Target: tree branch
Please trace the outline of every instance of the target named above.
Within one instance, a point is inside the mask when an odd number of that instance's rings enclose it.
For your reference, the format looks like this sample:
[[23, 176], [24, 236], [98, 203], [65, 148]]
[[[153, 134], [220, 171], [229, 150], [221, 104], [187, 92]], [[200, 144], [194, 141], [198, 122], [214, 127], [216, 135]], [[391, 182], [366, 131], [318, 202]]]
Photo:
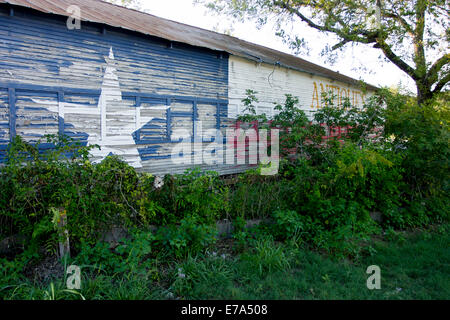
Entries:
[[435, 61], [436, 62], [432, 65], [427, 73], [427, 78], [432, 77], [433, 75], [438, 73], [442, 68], [444, 66], [450, 62], [450, 53], [447, 53], [442, 56], [442, 57]]
[[[440, 59], [427, 71], [424, 43], [425, 20], [428, 4], [427, 0], [415, 0], [414, 11], [411, 12], [415, 19], [415, 23], [410, 23], [403, 17], [393, 10], [381, 9], [382, 16], [398, 22], [406, 33], [412, 36], [415, 51], [414, 56], [415, 67], [410, 65], [394, 52], [391, 46], [387, 43], [388, 33], [382, 28], [375, 30], [366, 30], [359, 25], [354, 26], [350, 24], [345, 24], [338, 14], [333, 12], [334, 8], [338, 9], [337, 5], [341, 2], [336, 2], [334, 7], [321, 7], [321, 9], [327, 16], [325, 22], [321, 24], [314, 21], [301, 12], [302, 7], [312, 6], [315, 2], [298, 0], [294, 1], [288, 0], [273, 0], [272, 4], [292, 15], [296, 16], [310, 27], [319, 31], [333, 33], [340, 37], [340, 41], [332, 47], [332, 51], [340, 48], [349, 42], [356, 42], [366, 44], [375, 43], [374, 47], [382, 50], [386, 58], [416, 81], [420, 81], [429, 88], [432, 84], [425, 81], [428, 75], [430, 81], [436, 73], [436, 78], [434, 82], [437, 80], [437, 73], [448, 61], [449, 57], [447, 56]], [[439, 82], [436, 86], [437, 89], [442, 88], [446, 84]]]
[[349, 42], [351, 41], [349, 40], [345, 39], [336, 44], [332, 46], [332, 49], [333, 51], [340, 48], [344, 46]]
[[305, 22], [311, 27], [315, 29], [320, 31], [338, 33], [339, 31], [340, 30], [334, 28], [320, 25], [317, 24], [305, 16], [297, 9], [292, 7], [284, 1], [279, 1], [273, 0], [273, 4], [282, 8], [288, 11], [289, 13], [297, 15], [301, 20]]
[[356, 32], [343, 33], [340, 29], [334, 28], [330, 26], [316, 24], [315, 22], [308, 18], [297, 9], [288, 4], [286, 1], [280, 1], [274, 0], [273, 4], [279, 7], [288, 11], [288, 12], [297, 16], [304, 22], [308, 24], [310, 27], [323, 32], [331, 32], [336, 34], [346, 41], [349, 42], [353, 41], [367, 44], [376, 42], [376, 39], [378, 35], [378, 31], [374, 31], [360, 30]]
[[449, 73], [437, 83], [433, 91], [431, 92], [434, 94], [439, 92], [443, 89], [446, 84], [450, 82], [450, 73]]
[[402, 17], [395, 13], [382, 10], [382, 15], [389, 18], [393, 19], [399, 22], [403, 27], [406, 31], [406, 32], [412, 36], [414, 36], [414, 32], [412, 26]]
[[418, 80], [419, 78], [415, 69], [410, 66], [394, 53], [388, 44], [382, 39], [378, 39], [377, 42], [377, 47], [381, 49], [385, 55], [389, 60], [415, 80]]

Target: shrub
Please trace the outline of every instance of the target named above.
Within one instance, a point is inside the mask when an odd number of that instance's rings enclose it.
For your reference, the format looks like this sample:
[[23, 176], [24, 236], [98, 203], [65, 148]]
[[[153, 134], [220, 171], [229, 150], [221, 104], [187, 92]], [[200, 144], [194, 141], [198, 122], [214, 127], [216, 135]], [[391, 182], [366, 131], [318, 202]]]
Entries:
[[376, 150], [369, 147], [362, 148], [348, 142], [338, 153], [335, 166], [330, 168], [328, 175], [329, 181], [332, 189], [330, 193], [334, 194], [338, 197], [341, 197], [358, 202], [365, 208], [369, 210], [374, 210], [379, 209], [382, 205], [388, 201], [392, 203], [398, 203], [401, 190], [402, 170]]
[[228, 211], [228, 188], [223, 185], [216, 172], [201, 172], [199, 168], [187, 170], [183, 175], [166, 176], [163, 188], [156, 194], [155, 199], [164, 209], [161, 215], [156, 217], [156, 223], [160, 225], [177, 223], [186, 216], [194, 216], [204, 223], [210, 224], [216, 221], [219, 217], [227, 215]]
[[94, 246], [87, 243], [82, 243], [80, 251], [74, 259], [74, 263], [79, 266], [97, 273], [104, 273], [110, 275], [123, 274], [127, 275], [132, 274], [136, 275], [152, 271], [152, 260], [156, 253], [154, 249], [156, 238], [152, 232], [140, 231], [136, 231], [131, 233], [130, 237], [126, 239], [121, 239], [119, 244], [116, 248], [111, 248], [110, 244], [105, 242], [97, 242]]
[[[61, 231], [67, 228], [72, 251], [82, 263], [92, 265], [108, 273], [122, 273], [139, 269], [152, 270], [151, 259], [160, 254], [180, 259], [201, 252], [215, 242], [215, 221], [220, 218], [231, 219], [238, 224], [234, 236], [235, 247], [241, 252], [255, 245], [257, 249], [249, 260], [270, 262], [278, 254], [275, 245], [264, 240], [268, 236], [297, 245], [305, 243], [340, 256], [359, 256], [362, 242], [371, 234], [380, 230], [370, 216], [370, 212], [382, 212], [383, 218], [382, 227], [402, 229], [449, 221], [448, 178], [449, 108], [445, 99], [420, 107], [403, 97], [385, 92], [368, 100], [363, 108], [352, 107], [347, 100], [337, 106], [332, 96], [325, 96], [325, 106], [315, 112], [313, 122], [297, 107], [299, 100], [288, 94], [284, 103], [275, 105], [278, 113], [269, 124], [265, 115], [255, 115], [256, 92], [248, 91], [249, 97], [243, 100], [248, 112], [241, 121], [259, 121], [261, 126], [282, 128], [281, 146], [285, 156], [294, 150], [298, 156], [282, 158], [279, 175], [263, 177], [254, 169], [238, 176], [235, 184], [230, 186], [215, 172], [202, 172], [199, 168], [190, 170], [181, 175], [165, 176], [163, 186], [155, 186], [155, 176], [139, 172], [115, 156], [109, 156], [99, 163], [91, 163], [88, 158], [90, 148], [80, 145], [66, 137], [48, 136], [36, 144], [30, 144], [18, 137], [9, 145], [6, 165], [0, 167], [0, 237], [19, 235], [25, 239], [23, 251], [12, 260], [5, 260], [0, 272], [7, 280], [19, 274], [42, 253], [55, 254]], [[133, 233], [131, 240], [124, 239], [114, 250], [98, 242], [102, 234], [117, 225], [144, 230], [153, 225], [162, 226], [155, 235], [149, 232]], [[345, 136], [323, 140], [325, 132], [323, 125], [333, 128], [339, 126], [350, 128]], [[273, 223], [250, 230], [244, 229], [245, 219], [264, 218], [273, 218]], [[65, 214], [68, 224], [62, 227], [58, 221]], [[373, 139], [378, 128], [384, 136]]]
[[286, 156], [293, 152], [300, 154], [304, 154], [304, 148], [306, 140], [311, 138], [309, 127], [309, 120], [304, 111], [297, 107], [299, 101], [298, 97], [295, 97], [289, 94], [286, 94], [286, 98], [284, 104], [276, 104], [274, 108], [277, 112], [276, 114], [271, 122], [271, 126], [280, 129], [280, 150], [282, 155]]
[[276, 210], [273, 214], [274, 223], [272, 227], [272, 232], [275, 238], [281, 240], [293, 239], [299, 241], [301, 236], [304, 234], [305, 230], [304, 222], [300, 215], [296, 211], [290, 210]]
[[288, 195], [284, 182], [277, 176], [263, 176], [259, 174], [254, 170], [249, 170], [239, 176], [236, 183], [231, 187], [229, 192], [230, 206], [230, 210], [232, 217], [240, 216], [249, 219], [269, 217], [274, 210], [286, 206], [286, 198]]
[[[137, 226], [153, 222], [157, 213], [164, 211], [151, 199], [154, 191], [151, 187], [154, 178], [149, 175], [139, 175], [133, 168], [114, 156], [108, 157], [99, 164], [91, 164], [87, 158], [90, 147], [84, 147], [64, 137], [48, 136], [44, 140], [32, 145], [17, 137], [9, 146], [7, 164], [0, 169], [0, 185], [2, 192], [0, 196], [0, 218], [2, 222], [0, 226], [0, 235], [5, 236], [20, 234], [26, 238], [26, 246], [34, 246], [36, 250], [40, 246], [45, 245], [54, 251], [58, 240], [54, 218], [55, 212], [67, 215], [67, 227], [72, 247], [76, 249], [81, 242], [96, 243], [102, 233], [108, 230], [114, 225]], [[48, 150], [41, 150], [44, 143], [54, 145]]]
[[449, 179], [449, 163], [450, 155], [449, 146], [450, 132], [449, 128], [450, 118], [450, 110], [448, 100], [448, 93], [443, 97], [438, 99], [431, 103], [419, 106], [416, 102], [403, 96], [383, 92], [382, 97], [387, 104], [386, 135], [392, 142], [393, 149], [403, 154], [401, 165], [405, 171], [405, 180], [408, 184], [410, 197], [416, 198], [439, 197], [448, 197]]
[[159, 229], [156, 235], [156, 241], [171, 255], [178, 258], [185, 257], [190, 254], [193, 255], [201, 252], [207, 248], [216, 241], [217, 229], [214, 227], [198, 223], [198, 218], [194, 216], [188, 216], [181, 220], [180, 225], [170, 225]]

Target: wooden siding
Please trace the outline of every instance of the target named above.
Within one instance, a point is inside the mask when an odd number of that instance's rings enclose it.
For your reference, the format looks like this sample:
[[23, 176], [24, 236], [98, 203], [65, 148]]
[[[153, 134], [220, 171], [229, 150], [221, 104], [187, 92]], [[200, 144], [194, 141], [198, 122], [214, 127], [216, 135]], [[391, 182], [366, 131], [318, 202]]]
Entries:
[[373, 92], [363, 92], [361, 88], [329, 79], [298, 71], [265, 63], [259, 63], [243, 58], [231, 56], [229, 60], [229, 109], [228, 117], [235, 118], [242, 111], [244, 107], [241, 100], [246, 97], [246, 90], [249, 89], [256, 91], [256, 95], [259, 100], [256, 104], [258, 113], [265, 113], [269, 116], [274, 116], [274, 103], [283, 103], [285, 100], [285, 94], [291, 94], [299, 98], [299, 106], [309, 116], [321, 106], [321, 92], [331, 90], [340, 97], [348, 96], [351, 102], [361, 107], [362, 102], [370, 96]]
[[[13, 17], [5, 7], [0, 7], [0, 161], [5, 159], [6, 144], [17, 134], [33, 143], [45, 134], [66, 134], [76, 138], [87, 144], [99, 144], [103, 149], [92, 152], [93, 161], [99, 161], [109, 154], [117, 154], [136, 168], [157, 174], [182, 172], [193, 165], [173, 163], [170, 158], [174, 144], [181, 141], [172, 134], [181, 128], [192, 134], [195, 123], [201, 121], [205, 130], [215, 128], [223, 129], [227, 126], [228, 88], [228, 54], [117, 30], [108, 29], [105, 34], [99, 25], [82, 23], [82, 30], [68, 30], [64, 18], [37, 13], [29, 10], [15, 10]], [[202, 165], [203, 169], [213, 169], [224, 173], [242, 171], [237, 166], [212, 166]], [[182, 155], [191, 159], [194, 155], [190, 153]], [[205, 138], [202, 143], [207, 144], [212, 140]]]

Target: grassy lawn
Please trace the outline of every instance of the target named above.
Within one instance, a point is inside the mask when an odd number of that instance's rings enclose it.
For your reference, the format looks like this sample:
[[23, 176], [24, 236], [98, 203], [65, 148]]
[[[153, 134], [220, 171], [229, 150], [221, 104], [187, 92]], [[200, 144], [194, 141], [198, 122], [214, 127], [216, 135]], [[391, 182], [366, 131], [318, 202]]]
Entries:
[[[274, 243], [268, 240], [261, 240], [251, 248], [239, 254], [233, 254], [229, 247], [230, 242], [223, 243], [204, 254], [169, 263], [156, 261], [152, 270], [138, 270], [120, 275], [102, 274], [92, 274], [83, 277], [80, 294], [65, 291], [64, 281], [57, 280], [52, 284], [37, 285], [25, 282], [0, 291], [4, 299], [74, 299], [82, 297], [86, 299], [450, 299], [450, 259], [448, 226], [441, 226], [433, 231], [398, 234], [394, 237], [373, 239], [371, 254], [364, 255], [356, 261], [334, 259], [310, 250]], [[369, 265], [378, 265], [381, 270], [381, 290], [369, 290], [366, 286], [367, 275], [366, 270]]]
[[[280, 253], [268, 250], [266, 254], [243, 255], [227, 263], [220, 262], [210, 258], [198, 261], [192, 260], [185, 263], [187, 274], [184, 287], [180, 285], [182, 297], [188, 299], [349, 299], [450, 299], [450, 264], [449, 237], [448, 233], [420, 233], [389, 241], [375, 241], [373, 246], [377, 253], [364, 257], [357, 263], [346, 261], [336, 261], [314, 252], [284, 247]], [[370, 265], [378, 265], [381, 269], [381, 290], [369, 290], [366, 286], [367, 275], [366, 268]], [[265, 263], [265, 269], [260, 272], [260, 263]], [[269, 264], [275, 271], [267, 270]], [[276, 265], [281, 260], [283, 265]]]

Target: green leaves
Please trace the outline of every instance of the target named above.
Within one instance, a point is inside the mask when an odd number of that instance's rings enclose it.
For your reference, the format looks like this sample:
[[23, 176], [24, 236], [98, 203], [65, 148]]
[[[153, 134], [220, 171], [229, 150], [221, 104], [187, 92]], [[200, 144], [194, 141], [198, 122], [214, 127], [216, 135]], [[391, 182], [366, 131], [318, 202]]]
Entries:
[[180, 225], [173, 225], [160, 228], [156, 235], [156, 240], [172, 255], [178, 258], [196, 254], [201, 252], [216, 241], [217, 230], [212, 226], [205, 224], [200, 220], [193, 216], [188, 216], [181, 220]]
[[324, 48], [322, 52], [331, 60], [335, 60], [337, 50], [343, 51], [347, 44], [360, 45], [362, 55], [367, 50], [375, 49], [387, 59], [408, 75], [416, 83], [419, 104], [431, 99], [438, 93], [444, 91], [450, 79], [448, 71], [450, 61], [448, 56], [450, 20], [448, 18], [450, 7], [448, 1], [438, 0], [433, 1], [417, 0], [388, 0], [384, 1], [372, 0], [317, 0], [311, 1], [293, 0], [195, 0], [204, 4], [213, 12], [229, 16], [240, 21], [248, 20], [255, 21], [258, 27], [270, 21], [274, 23], [275, 34], [283, 39], [296, 54], [307, 51], [306, 41], [312, 42], [316, 39], [301, 38], [292, 30], [301, 30], [295, 25], [306, 26], [317, 31], [333, 35], [337, 42]]
[[241, 100], [244, 105], [244, 109], [241, 114], [238, 115], [237, 120], [242, 122], [249, 123], [256, 121], [260, 123], [264, 123], [267, 122], [267, 118], [266, 114], [257, 114], [256, 109], [255, 103], [259, 101], [256, 96], [257, 92], [249, 89], [247, 89], [246, 92], [246, 96], [245, 98]]

